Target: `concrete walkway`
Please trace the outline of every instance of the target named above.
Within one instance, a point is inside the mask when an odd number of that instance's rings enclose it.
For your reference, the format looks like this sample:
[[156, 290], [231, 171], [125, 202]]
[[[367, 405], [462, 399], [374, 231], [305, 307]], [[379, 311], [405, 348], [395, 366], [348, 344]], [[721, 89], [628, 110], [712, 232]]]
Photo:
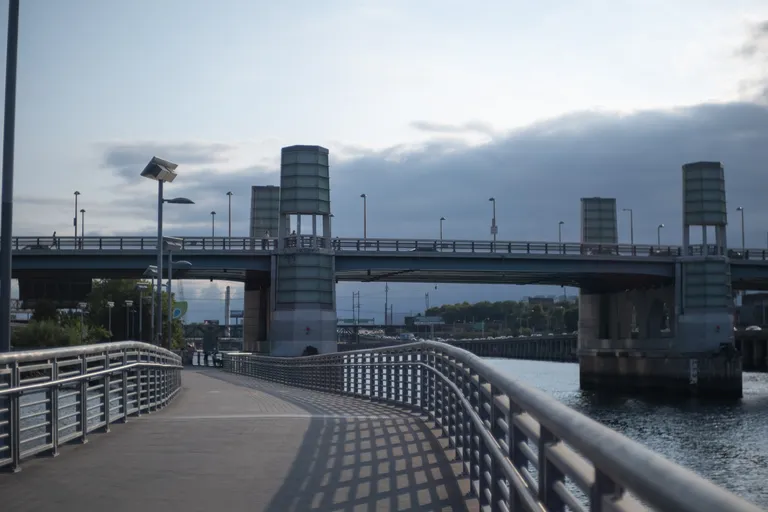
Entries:
[[0, 509], [18, 512], [77, 510], [81, 512], [166, 512], [175, 510], [209, 512], [400, 511], [476, 511], [476, 501], [463, 502], [468, 483], [456, 480], [457, 465], [449, 463], [439, 441], [420, 418], [395, 408], [351, 398], [298, 389], [225, 373], [215, 369], [185, 370], [183, 392], [167, 409], [112, 426], [112, 433], [91, 435], [88, 444], [65, 446], [57, 458], [26, 461], [19, 474], [0, 474]]

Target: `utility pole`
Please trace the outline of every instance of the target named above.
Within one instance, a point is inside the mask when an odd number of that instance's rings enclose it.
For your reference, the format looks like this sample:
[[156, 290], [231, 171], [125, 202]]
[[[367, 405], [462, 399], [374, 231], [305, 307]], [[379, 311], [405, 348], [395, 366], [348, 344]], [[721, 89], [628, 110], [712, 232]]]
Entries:
[[353, 325], [355, 325], [356, 326], [358, 322], [357, 321], [355, 317], [356, 305], [357, 292], [353, 292], [352, 297], [352, 307]]
[[393, 317], [393, 304], [390, 304], [390, 314], [389, 319], [390, 325], [392, 325], [394, 324]]
[[388, 283], [386, 283], [385, 286], [385, 297], [384, 314], [385, 312], [384, 321], [384, 326], [388, 325], [387, 318], [389, 309], [388, 302], [388, 292], [389, 288], [388, 287]]

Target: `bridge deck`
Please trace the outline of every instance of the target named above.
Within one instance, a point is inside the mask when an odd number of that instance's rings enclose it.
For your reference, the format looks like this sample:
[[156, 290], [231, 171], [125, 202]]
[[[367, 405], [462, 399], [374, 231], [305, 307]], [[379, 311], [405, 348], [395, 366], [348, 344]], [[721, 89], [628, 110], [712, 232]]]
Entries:
[[318, 511], [475, 510], [476, 503], [463, 504], [467, 483], [454, 477], [459, 468], [449, 463], [439, 441], [420, 418], [399, 409], [355, 399], [299, 389], [228, 374], [212, 369], [184, 371], [184, 391], [167, 409], [113, 426], [113, 433], [91, 436], [88, 445], [66, 446], [57, 459], [26, 461], [21, 473], [0, 475], [0, 499], [3, 510], [34, 511], [65, 510], [125, 512], [190, 511]]

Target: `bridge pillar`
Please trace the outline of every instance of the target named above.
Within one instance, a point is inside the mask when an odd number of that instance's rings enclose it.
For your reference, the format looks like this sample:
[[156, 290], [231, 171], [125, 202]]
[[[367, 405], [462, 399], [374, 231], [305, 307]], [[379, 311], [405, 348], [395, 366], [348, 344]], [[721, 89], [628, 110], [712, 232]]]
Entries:
[[271, 185], [269, 186], [252, 186], [251, 195], [250, 239], [262, 239], [266, 237], [276, 237], [278, 232], [280, 195], [280, 187]]
[[[683, 165], [683, 254], [675, 261], [675, 281], [673, 287], [647, 290], [634, 290], [625, 294], [634, 308], [637, 334], [623, 339], [612, 333], [606, 340], [601, 337], [611, 329], [602, 324], [610, 315], [611, 306], [606, 306], [604, 296], [582, 293], [580, 308], [579, 355], [581, 388], [662, 394], [668, 396], [672, 394], [708, 397], [738, 398], [742, 395], [741, 360], [734, 347], [731, 280], [725, 233], [727, 219], [723, 168], [719, 162], [701, 162]], [[702, 244], [699, 248], [690, 246], [690, 229], [693, 225], [702, 228]], [[665, 309], [669, 319], [667, 331], [662, 325]], [[714, 245], [707, 237], [709, 228], [714, 228]]]
[[290, 146], [282, 149], [278, 251], [273, 259], [272, 280], [273, 297], [270, 336], [271, 354], [277, 356], [299, 356], [307, 346], [313, 346], [321, 353], [335, 352], [337, 347], [337, 322], [335, 304], [335, 261], [331, 242], [329, 173], [328, 150], [318, 146]]
[[244, 291], [243, 330], [243, 350], [248, 352], [263, 353], [269, 353], [268, 338], [270, 319], [270, 277], [265, 273], [248, 271], [246, 277]]

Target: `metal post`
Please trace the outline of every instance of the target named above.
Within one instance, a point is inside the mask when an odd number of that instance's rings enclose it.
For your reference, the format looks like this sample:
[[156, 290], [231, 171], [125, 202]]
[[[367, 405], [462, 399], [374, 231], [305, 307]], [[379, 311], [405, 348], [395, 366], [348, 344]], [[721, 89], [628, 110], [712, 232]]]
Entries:
[[633, 214], [633, 210], [629, 208], [630, 218], [630, 243], [633, 247], [634, 245], [634, 231]]
[[112, 324], [112, 307], [108, 307], [108, 329], [110, 337], [110, 340], [112, 340], [112, 328], [111, 330]]
[[564, 221], [559, 221], [558, 226], [558, 243], [561, 244], [562, 244], [562, 227], [564, 223]]
[[85, 208], [80, 210], [81, 216], [81, 224], [80, 228], [81, 236], [81, 248], [84, 248], [84, 217], [86, 212]]
[[745, 227], [744, 208], [742, 207], [737, 208], [740, 210], [741, 216], [741, 240], [742, 252], [744, 252], [746, 248], [745, 241]]
[[[440, 231], [439, 229], [440, 242], [442, 242], [443, 238], [443, 223], [445, 220], [444, 216], [443, 218], [442, 216], [440, 219]], [[442, 248], [442, 243], [441, 246]]]
[[657, 245], [660, 249], [661, 246], [660, 237], [660, 233], [661, 229], [664, 227], [664, 224], [660, 224], [657, 228]]
[[493, 212], [492, 217], [492, 230], [493, 240], [494, 244], [495, 244], [497, 237], [496, 216], [496, 202], [495, 198], [492, 198], [492, 208]]
[[363, 199], [364, 212], [363, 210], [363, 225], [364, 231], [363, 236], [364, 240], [367, 240], [367, 195], [362, 193], [360, 197]]
[[75, 239], [75, 243], [77, 243], [78, 231], [78, 221], [77, 217], [78, 211], [78, 197], [80, 194], [80, 192], [75, 190], [74, 195], [74, 209], [75, 207], [74, 214], [73, 222], [75, 233], [74, 232]]
[[155, 334], [157, 338], [157, 345], [162, 347], [162, 287], [163, 265], [163, 180], [158, 180], [158, 223], [157, 230], [158, 234], [157, 243], [157, 271], [156, 288], [157, 298], [156, 305], [157, 309], [155, 319], [156, 323], [155, 328]]
[[19, 17], [19, 0], [9, 0], [9, 5], [5, 86], [4, 115], [3, 163], [2, 174], [2, 196], [0, 238], [3, 242], [0, 246], [0, 317], [2, 321], [0, 328], [0, 353], [10, 351], [11, 333], [11, 298], [12, 256], [13, 205], [15, 130], [16, 96]]
[[154, 290], [150, 293], [151, 299], [151, 307], [150, 316], [151, 314], [150, 323], [151, 327], [150, 340], [151, 343], [157, 343], [155, 336], [155, 313], [156, 315], [155, 306], [155, 300], [156, 294]]
[[129, 340], [130, 338], [130, 334], [129, 330], [130, 322], [129, 318], [130, 306], [127, 305], [129, 304], [124, 304], [126, 311], [125, 333], [126, 338], [124, 339]]
[[173, 331], [172, 327], [173, 319], [173, 310], [172, 287], [172, 252], [170, 249], [168, 252], [168, 285], [167, 289], [168, 297], [168, 342], [167, 347], [169, 350], [172, 346], [172, 339]]
[[231, 211], [232, 201], [232, 192], [227, 192], [228, 198], [228, 238], [231, 239], [232, 233], [232, 215]]
[[140, 290], [139, 313], [139, 334], [138, 341], [143, 341], [143, 300], [144, 296], [143, 294], [143, 290]]
[[[215, 236], [215, 218], [216, 212], [214, 211], [211, 212], [212, 222], [212, 238], [216, 237]], [[212, 245], [214, 243], [213, 239], [212, 241]]]

